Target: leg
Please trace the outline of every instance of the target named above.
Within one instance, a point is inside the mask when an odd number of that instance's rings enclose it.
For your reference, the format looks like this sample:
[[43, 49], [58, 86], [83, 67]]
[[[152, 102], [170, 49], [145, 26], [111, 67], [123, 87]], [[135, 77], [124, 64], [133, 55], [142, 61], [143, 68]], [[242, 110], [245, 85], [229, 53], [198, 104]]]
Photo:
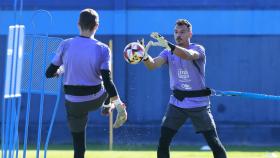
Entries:
[[74, 103], [66, 100], [65, 103], [66, 103], [65, 108], [66, 106], [67, 118], [69, 127], [72, 135], [74, 151], [74, 158], [84, 158], [84, 156], [86, 148], [86, 128], [88, 120], [88, 114], [90, 111], [94, 111], [98, 109], [104, 102], [107, 96], [105, 92], [102, 96], [94, 100], [90, 101]]
[[88, 119], [88, 113], [84, 113], [80, 112], [72, 113], [68, 111], [67, 112], [68, 124], [70, 128], [71, 133], [73, 142], [74, 154], [74, 158], [84, 158], [84, 156], [86, 148], [86, 127]]
[[187, 116], [183, 111], [182, 109], [174, 106], [175, 105], [170, 105], [163, 119], [163, 120], [161, 128], [161, 133], [158, 146], [157, 153], [157, 158], [169, 158], [170, 156], [169, 148], [172, 140], [175, 135], [180, 127], [184, 124], [187, 118]]
[[226, 158], [226, 152], [220, 140], [217, 135], [215, 122], [211, 113], [210, 107], [208, 106], [204, 107], [195, 108], [188, 110], [189, 115], [195, 128], [197, 133], [202, 133], [211, 149], [215, 158]]
[[170, 156], [169, 147], [171, 142], [173, 138], [177, 132], [176, 130], [173, 130], [169, 128], [165, 127], [161, 127], [161, 133], [159, 141], [159, 143], [157, 151], [157, 158], [169, 158]]
[[84, 158], [86, 148], [85, 141], [86, 143], [85, 131], [81, 132], [74, 132], [70, 133], [72, 134], [73, 141], [74, 153], [74, 158]]
[[226, 151], [219, 138], [217, 134], [216, 130], [212, 130], [208, 131], [202, 132], [203, 135], [211, 149], [213, 153], [214, 157], [215, 158], [227, 158], [226, 153]]
[[70, 129], [72, 137], [73, 142], [74, 154], [74, 158], [84, 158], [86, 147], [86, 127], [88, 119], [88, 112], [85, 112], [85, 110], [78, 107], [82, 107], [84, 105], [72, 105], [70, 102], [66, 101], [66, 105], [67, 117], [68, 125]]

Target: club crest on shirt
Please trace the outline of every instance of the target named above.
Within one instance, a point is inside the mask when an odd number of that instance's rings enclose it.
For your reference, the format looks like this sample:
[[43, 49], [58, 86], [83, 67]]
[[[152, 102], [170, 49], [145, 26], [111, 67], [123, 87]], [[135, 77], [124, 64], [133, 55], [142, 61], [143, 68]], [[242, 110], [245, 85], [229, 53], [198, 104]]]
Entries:
[[179, 69], [178, 68], [177, 76], [178, 74], [178, 78], [180, 82], [189, 82], [190, 81], [189, 74], [187, 70]]

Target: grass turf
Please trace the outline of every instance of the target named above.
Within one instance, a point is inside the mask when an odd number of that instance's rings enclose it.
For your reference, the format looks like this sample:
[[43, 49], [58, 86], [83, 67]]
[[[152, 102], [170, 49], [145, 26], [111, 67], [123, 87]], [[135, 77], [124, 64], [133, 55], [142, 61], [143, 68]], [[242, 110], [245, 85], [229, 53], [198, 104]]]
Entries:
[[[93, 158], [91, 157], [98, 158], [156, 158], [156, 147], [147, 145], [141, 145], [134, 146], [136, 145], [115, 146], [113, 151], [107, 151], [108, 146], [94, 145], [94, 146], [90, 145], [87, 147], [86, 158]], [[280, 147], [259, 147], [237, 146], [228, 146], [226, 148], [228, 152], [228, 158], [280, 158]], [[171, 158], [184, 158], [188, 157], [193, 158], [213, 158], [211, 151], [200, 151], [198, 146], [176, 146], [171, 148]], [[73, 152], [71, 146], [67, 146], [61, 145], [63, 146], [50, 146], [47, 155], [48, 158], [69, 158], [73, 157]], [[27, 154], [27, 158], [36, 158], [36, 150], [33, 148], [29, 148]], [[43, 157], [43, 151], [40, 152], [40, 157]], [[20, 151], [20, 157], [22, 157]]]

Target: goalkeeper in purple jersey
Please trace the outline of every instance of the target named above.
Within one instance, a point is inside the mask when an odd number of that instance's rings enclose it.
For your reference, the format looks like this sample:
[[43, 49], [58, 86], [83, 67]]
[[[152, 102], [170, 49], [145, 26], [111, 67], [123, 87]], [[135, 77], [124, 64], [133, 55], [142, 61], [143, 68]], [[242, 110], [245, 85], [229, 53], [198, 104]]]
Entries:
[[[65, 101], [65, 105], [67, 114], [67, 120], [73, 138], [74, 158], [84, 158], [86, 147], [86, 137], [85, 133], [88, 120], [88, 113], [91, 111], [95, 111], [101, 107], [102, 107], [102, 114], [109, 114], [114, 107], [116, 108], [118, 112], [114, 127], [117, 128], [124, 124], [127, 119], [127, 114], [124, 103], [120, 99], [116, 88], [111, 78], [111, 52], [107, 45], [94, 38], [95, 33], [99, 25], [99, 17], [97, 12], [92, 9], [83, 9], [80, 13], [78, 24], [80, 32], [80, 36], [67, 39], [61, 42], [56, 54], [46, 72], [46, 77], [49, 78], [54, 77], [61, 74], [63, 67]], [[104, 103], [106, 100], [106, 106]]]
[[[157, 40], [156, 42], [150, 41], [145, 48], [145, 52], [144, 63], [147, 68], [151, 70], [160, 67], [165, 64], [167, 64], [169, 68], [170, 84], [170, 89], [174, 92], [170, 97], [168, 110], [163, 118], [161, 128], [161, 132], [157, 152], [157, 158], [169, 158], [169, 147], [173, 138], [181, 126], [185, 123], [187, 119], [191, 119], [193, 125], [197, 133], [202, 133], [202, 134], [213, 152], [214, 158], [226, 158], [226, 151], [217, 134], [215, 123], [210, 110], [210, 103], [209, 96], [211, 93], [210, 89], [206, 88], [205, 83], [205, 65], [206, 61], [205, 50], [203, 46], [190, 42], [192, 35], [192, 26], [186, 19], [177, 19], [174, 30], [174, 37], [177, 45], [175, 45], [169, 42], [156, 32], [151, 34], [151, 37]], [[157, 57], [153, 58], [146, 53], [150, 47], [151, 46], [160, 46], [166, 48]]]

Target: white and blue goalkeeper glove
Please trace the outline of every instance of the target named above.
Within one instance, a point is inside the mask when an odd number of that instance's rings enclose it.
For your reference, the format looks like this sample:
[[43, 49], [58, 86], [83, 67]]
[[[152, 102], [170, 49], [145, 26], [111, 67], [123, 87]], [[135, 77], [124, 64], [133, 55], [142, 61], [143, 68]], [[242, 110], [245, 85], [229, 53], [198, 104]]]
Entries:
[[55, 74], [53, 75], [57, 77], [58, 77], [63, 75], [65, 71], [64, 70], [64, 65], [61, 65], [57, 70]]
[[116, 107], [117, 111], [117, 116], [113, 126], [114, 128], [118, 128], [120, 127], [126, 122], [127, 118], [127, 113], [125, 104], [119, 99], [112, 101], [113, 105]]
[[156, 40], [158, 41], [156, 42], [155, 43], [154, 41], [153, 46], [160, 46], [166, 48], [167, 50], [171, 50], [171, 49], [168, 43], [169, 43], [166, 39], [157, 32], [152, 32], [150, 36]]
[[146, 46], [143, 38], [141, 41], [137, 40], [138, 44], [139, 43], [145, 48], [144, 53], [143, 61], [146, 61], [149, 57], [148, 51], [151, 46], [154, 46], [154, 42], [153, 41], [149, 41]]

